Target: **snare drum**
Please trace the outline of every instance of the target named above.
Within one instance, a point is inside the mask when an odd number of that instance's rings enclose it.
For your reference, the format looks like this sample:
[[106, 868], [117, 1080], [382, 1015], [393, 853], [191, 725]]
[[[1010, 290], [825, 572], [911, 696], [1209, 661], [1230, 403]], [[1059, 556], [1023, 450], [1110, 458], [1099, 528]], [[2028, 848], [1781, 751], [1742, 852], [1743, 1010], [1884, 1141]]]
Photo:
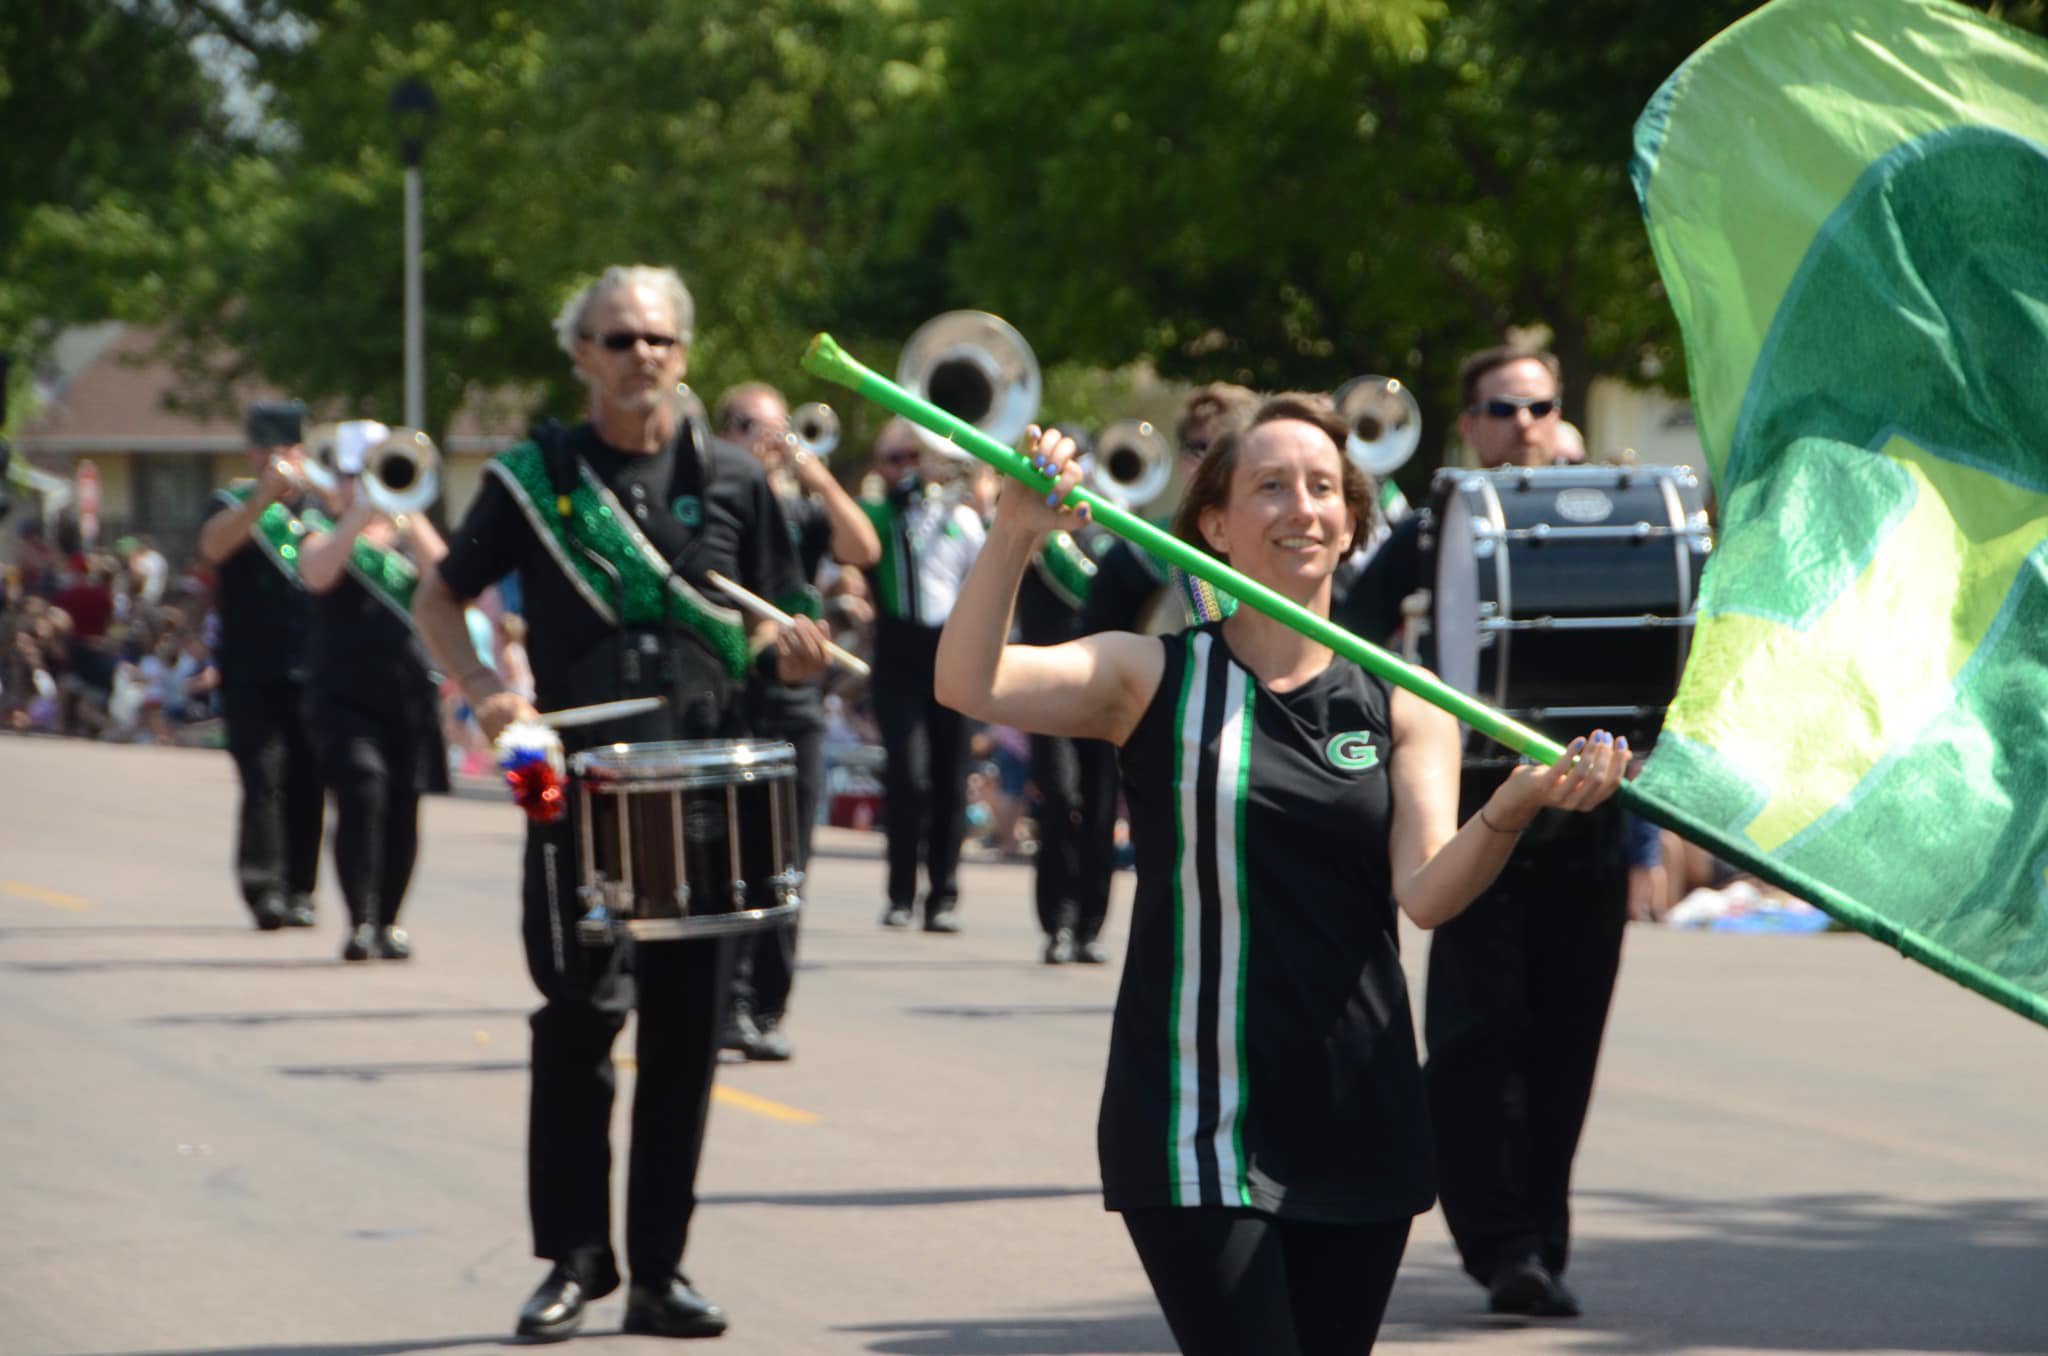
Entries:
[[1445, 681], [1549, 735], [1571, 736], [1598, 726], [1626, 736], [1633, 748], [1646, 751], [1655, 740], [1689, 654], [1701, 568], [1713, 545], [1700, 482], [1690, 468], [1569, 466], [1439, 471], [1433, 486], [1435, 560], [1430, 625], [1435, 670]]
[[608, 745], [578, 753], [569, 762], [581, 852], [579, 939], [590, 946], [609, 943], [622, 931], [640, 940], [687, 940], [760, 930], [794, 918], [801, 902], [795, 750], [786, 742], [706, 740]]

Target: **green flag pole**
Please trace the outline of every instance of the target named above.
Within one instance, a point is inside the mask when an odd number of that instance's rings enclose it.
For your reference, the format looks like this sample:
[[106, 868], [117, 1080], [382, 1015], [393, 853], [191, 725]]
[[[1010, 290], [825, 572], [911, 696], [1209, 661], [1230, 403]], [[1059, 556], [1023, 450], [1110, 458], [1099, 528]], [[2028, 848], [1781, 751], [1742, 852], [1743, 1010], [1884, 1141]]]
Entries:
[[[1480, 703], [1428, 673], [1371, 644], [1244, 575], [1222, 561], [1125, 510], [1092, 491], [1077, 487], [1066, 502], [1088, 504], [1094, 520], [1147, 552], [1217, 586], [1234, 597], [1444, 709], [1490, 737], [1544, 764], [1554, 763], [1564, 750], [1553, 741]], [[802, 362], [808, 372], [838, 384], [946, 438], [1002, 472], [1044, 492], [1054, 483], [1026, 458], [988, 437], [985, 433], [874, 372], [845, 353], [827, 333], [813, 338]]]
[[[1554, 765], [1564, 753], [1562, 746], [1236, 571], [1226, 563], [1121, 508], [1092, 491], [1077, 487], [1065, 502], [1087, 504], [1095, 521], [1142, 549], [1173, 564], [1451, 714], [1480, 733], [1543, 765]], [[2048, 1027], [2048, 998], [2035, 995], [1940, 946], [1908, 932], [1858, 902], [1767, 857], [1752, 844], [1624, 783], [1616, 798], [1638, 816], [1673, 831], [1735, 865], [1815, 905], [1831, 917], [2025, 1017]], [[940, 435], [1000, 471], [1042, 492], [1054, 483], [1023, 456], [988, 437], [984, 432], [863, 366], [823, 333], [814, 336], [801, 362], [804, 368]]]

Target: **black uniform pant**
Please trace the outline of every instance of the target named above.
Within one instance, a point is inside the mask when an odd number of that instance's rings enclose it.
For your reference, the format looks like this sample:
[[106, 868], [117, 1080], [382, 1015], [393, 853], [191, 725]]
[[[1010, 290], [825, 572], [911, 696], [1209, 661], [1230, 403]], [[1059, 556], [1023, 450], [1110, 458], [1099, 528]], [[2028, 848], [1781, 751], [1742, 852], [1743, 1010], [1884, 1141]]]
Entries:
[[1358, 1356], [1372, 1349], [1413, 1221], [1407, 1218], [1360, 1224], [1335, 1224], [1276, 1218], [1249, 1210], [1202, 1207], [1128, 1211], [1123, 1219], [1183, 1356]]
[[404, 729], [322, 738], [320, 767], [337, 809], [333, 849], [336, 873], [353, 924], [392, 925], [397, 919], [417, 858], [419, 799], [416, 772], [417, 755]]
[[909, 909], [916, 901], [917, 869], [922, 858], [927, 877], [926, 916], [950, 907], [957, 901], [957, 871], [965, 825], [965, 791], [969, 727], [966, 717], [938, 703], [932, 691], [938, 628], [898, 626], [891, 653], [878, 651], [872, 699], [886, 754], [884, 823], [888, 864], [887, 894], [890, 905]]
[[1597, 860], [1574, 874], [1551, 862], [1539, 870], [1510, 868], [1465, 913], [1433, 932], [1424, 1015], [1428, 1055], [1425, 1075], [1436, 1142], [1440, 1203], [1467, 1271], [1484, 1285], [1502, 1265], [1532, 1254], [1558, 1274], [1568, 1262], [1570, 1172], [1591, 1097], [1598, 1055], [1618, 967], [1626, 917], [1627, 865]]
[[723, 941], [656, 942], [587, 948], [576, 939], [576, 856], [568, 821], [529, 829], [525, 866], [523, 935], [529, 970], [545, 1001], [530, 1019], [532, 1038], [528, 1158], [529, 1204], [536, 1256], [574, 1266], [589, 1286], [603, 1288], [618, 1272], [611, 1241], [610, 1128], [616, 1080], [610, 1051], [630, 1011], [638, 1007], [637, 1064], [627, 1182], [626, 1258], [632, 1277], [656, 1286], [677, 1270], [686, 1244], [717, 1056], [718, 1029], [731, 976], [731, 948]]
[[1114, 832], [1118, 787], [1115, 748], [1103, 740], [1031, 736], [1032, 778], [1038, 792], [1037, 823], [1039, 847], [1035, 865], [1035, 903], [1041, 928], [1049, 937], [1061, 928], [1072, 929], [1078, 941], [1087, 942], [1098, 936], [1107, 914], [1114, 869]]
[[242, 791], [236, 851], [237, 878], [244, 898], [252, 907], [266, 897], [309, 895], [315, 890], [325, 802], [317, 758], [302, 711], [303, 685], [286, 681], [227, 684], [221, 694], [228, 746], [238, 770]]
[[[737, 953], [733, 1003], [755, 1014], [779, 1018], [786, 1013], [796, 964], [798, 920], [794, 919], [779, 926], [740, 936], [736, 941]], [[797, 772], [796, 794], [798, 819], [796, 867], [807, 872], [823, 776], [823, 726], [809, 723], [782, 725], [760, 720], [755, 731], [762, 738], [788, 741], [795, 747]]]

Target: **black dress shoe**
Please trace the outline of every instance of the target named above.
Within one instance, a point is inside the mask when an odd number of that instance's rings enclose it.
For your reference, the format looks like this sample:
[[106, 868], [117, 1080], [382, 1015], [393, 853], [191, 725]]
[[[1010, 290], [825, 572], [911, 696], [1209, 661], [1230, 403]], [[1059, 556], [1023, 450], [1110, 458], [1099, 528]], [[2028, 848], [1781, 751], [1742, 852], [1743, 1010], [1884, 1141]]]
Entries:
[[285, 901], [280, 896], [266, 895], [249, 902], [255, 926], [260, 930], [270, 931], [279, 929], [285, 925], [288, 911]]
[[906, 905], [891, 904], [886, 909], [880, 920], [883, 926], [893, 928], [908, 928], [912, 921], [912, 909]]
[[616, 1274], [607, 1277], [601, 1285], [587, 1285], [574, 1267], [558, 1261], [520, 1310], [515, 1330], [518, 1336], [547, 1341], [563, 1340], [574, 1334], [580, 1326], [588, 1303], [614, 1291], [618, 1284]]
[[1561, 1276], [1552, 1275], [1548, 1294], [1539, 1312], [1540, 1316], [1574, 1318], [1582, 1316], [1582, 1309], [1578, 1298], [1566, 1285]]
[[412, 952], [408, 934], [401, 928], [387, 925], [377, 932], [377, 954], [382, 958], [388, 960], [406, 960], [411, 958]]
[[1077, 949], [1074, 935], [1070, 929], [1059, 928], [1047, 942], [1043, 955], [1044, 964], [1056, 965], [1073, 963], [1077, 958]]
[[292, 927], [312, 927], [316, 924], [315, 908], [312, 896], [304, 894], [292, 895], [284, 911], [284, 925]]
[[654, 1288], [635, 1283], [629, 1287], [622, 1327], [624, 1333], [679, 1338], [705, 1338], [720, 1336], [728, 1329], [728, 1318], [723, 1310], [700, 1294], [680, 1274], [670, 1280], [665, 1288]]
[[1555, 1279], [1538, 1258], [1531, 1255], [1515, 1259], [1497, 1268], [1488, 1284], [1488, 1308], [1492, 1313], [1540, 1316], [1546, 1312], [1545, 1307], [1550, 1301]]
[[923, 925], [923, 930], [930, 933], [957, 934], [963, 929], [955, 907], [948, 905], [936, 911], [928, 912]]
[[373, 924], [363, 923], [353, 927], [345, 940], [340, 957], [347, 962], [359, 962], [368, 960], [378, 952], [378, 930]]

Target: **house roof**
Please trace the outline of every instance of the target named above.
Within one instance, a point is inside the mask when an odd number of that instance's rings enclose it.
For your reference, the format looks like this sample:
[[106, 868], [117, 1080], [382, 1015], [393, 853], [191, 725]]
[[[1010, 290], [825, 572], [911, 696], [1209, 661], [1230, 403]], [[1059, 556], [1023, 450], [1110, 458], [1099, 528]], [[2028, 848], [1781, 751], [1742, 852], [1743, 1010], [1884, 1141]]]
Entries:
[[[169, 408], [169, 399], [181, 383], [170, 362], [154, 354], [161, 334], [147, 327], [126, 327], [62, 385], [37, 414], [24, 425], [14, 445], [27, 454], [139, 453], [202, 454], [243, 451], [245, 440], [240, 414], [196, 413]], [[446, 440], [449, 451], [495, 451], [515, 443], [526, 427], [521, 403], [513, 393], [492, 392], [471, 399], [452, 421]], [[285, 399], [289, 394], [263, 382], [241, 382], [232, 389], [237, 412], [254, 401]]]

